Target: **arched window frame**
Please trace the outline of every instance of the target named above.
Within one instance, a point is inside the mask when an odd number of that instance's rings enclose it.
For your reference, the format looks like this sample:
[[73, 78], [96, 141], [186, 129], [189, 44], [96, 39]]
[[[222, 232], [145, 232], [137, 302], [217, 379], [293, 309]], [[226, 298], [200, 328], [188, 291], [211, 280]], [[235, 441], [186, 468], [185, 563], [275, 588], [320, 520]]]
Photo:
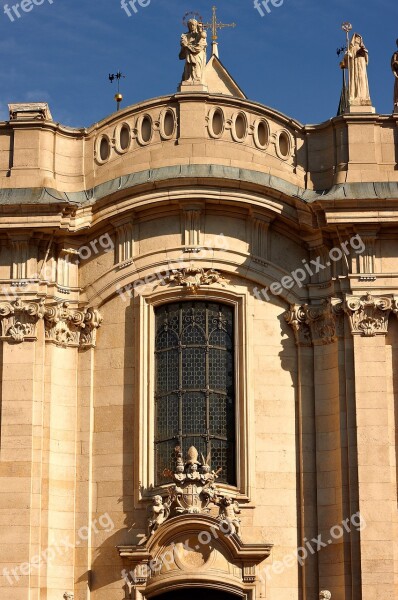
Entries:
[[162, 292], [148, 290], [134, 298], [135, 330], [135, 353], [137, 358], [136, 383], [137, 394], [134, 412], [135, 424], [134, 428], [135, 440], [134, 451], [139, 460], [133, 462], [137, 466], [134, 471], [134, 487], [137, 502], [145, 501], [154, 495], [166, 490], [169, 484], [162, 486], [155, 486], [155, 459], [154, 455], [155, 423], [154, 379], [155, 373], [155, 309], [158, 305], [193, 299], [227, 304], [234, 308], [235, 337], [234, 342], [235, 377], [236, 467], [236, 486], [221, 483], [219, 487], [227, 493], [234, 493], [241, 502], [250, 502], [255, 470], [255, 450], [252, 443], [254, 424], [254, 403], [249, 401], [249, 392], [251, 388], [252, 356], [251, 341], [252, 337], [251, 328], [252, 320], [247, 317], [250, 304], [253, 300], [245, 289], [241, 288], [242, 292], [222, 289], [200, 289], [193, 298], [185, 293], [181, 294], [181, 289], [170, 288]]

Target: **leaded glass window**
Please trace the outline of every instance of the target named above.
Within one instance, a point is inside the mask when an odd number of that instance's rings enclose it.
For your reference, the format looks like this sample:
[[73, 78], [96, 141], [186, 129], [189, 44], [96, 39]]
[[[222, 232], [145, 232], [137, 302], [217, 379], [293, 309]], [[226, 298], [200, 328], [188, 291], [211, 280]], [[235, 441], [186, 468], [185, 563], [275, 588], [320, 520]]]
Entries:
[[163, 475], [165, 469], [175, 470], [175, 447], [180, 445], [185, 454], [190, 446], [195, 446], [204, 456], [211, 455], [210, 463], [213, 469], [221, 467], [222, 471], [218, 480], [232, 485], [236, 484], [235, 463], [235, 403], [234, 380], [234, 332], [233, 309], [227, 305], [210, 302], [196, 301], [167, 304], [156, 309], [155, 378], [155, 398], [156, 414], [155, 443], [156, 485], [168, 482]]

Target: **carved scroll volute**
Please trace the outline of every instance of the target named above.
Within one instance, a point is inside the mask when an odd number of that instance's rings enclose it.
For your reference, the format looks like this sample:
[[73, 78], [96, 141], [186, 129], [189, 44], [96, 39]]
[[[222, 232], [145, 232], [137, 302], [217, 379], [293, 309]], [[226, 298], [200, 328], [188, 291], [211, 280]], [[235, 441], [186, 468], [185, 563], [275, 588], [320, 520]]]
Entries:
[[396, 300], [391, 296], [383, 296], [377, 297], [367, 293], [364, 297], [350, 296], [346, 296], [344, 305], [344, 309], [350, 320], [351, 330], [353, 335], [360, 335], [364, 337], [373, 337], [377, 335], [386, 335], [388, 330], [388, 324], [389, 316], [391, 311], [396, 312]]
[[305, 312], [303, 306], [291, 304], [289, 310], [285, 313], [284, 317], [287, 323], [292, 327], [295, 336], [296, 344], [302, 346], [312, 346], [310, 327], [308, 326]]

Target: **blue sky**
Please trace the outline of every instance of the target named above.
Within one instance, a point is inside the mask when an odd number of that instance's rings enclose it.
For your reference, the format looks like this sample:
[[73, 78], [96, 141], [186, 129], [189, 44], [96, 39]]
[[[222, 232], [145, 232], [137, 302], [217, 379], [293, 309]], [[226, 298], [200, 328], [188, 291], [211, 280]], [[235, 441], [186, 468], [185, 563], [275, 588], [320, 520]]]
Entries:
[[[0, 119], [6, 119], [8, 102], [48, 101], [55, 120], [72, 127], [88, 127], [114, 111], [113, 95], [117, 89], [108, 82], [108, 73], [120, 69], [128, 76], [122, 83], [125, 106], [150, 98], [174, 93], [180, 80], [183, 64], [178, 60], [179, 38], [183, 31], [182, 18], [187, 11], [199, 11], [206, 21], [210, 19], [212, 4], [217, 3], [219, 19], [227, 23], [235, 21], [238, 28], [220, 32], [220, 58], [249, 98], [270, 106], [304, 123], [321, 122], [335, 116], [341, 89], [341, 77], [336, 50], [345, 40], [340, 24], [345, 20], [352, 21], [355, 31], [362, 34], [370, 55], [369, 73], [372, 101], [379, 113], [392, 113], [393, 78], [390, 69], [390, 61], [398, 34], [398, 4], [396, 0], [284, 0], [281, 6], [272, 8], [271, 13], [261, 17], [250, 0], [152, 0], [129, 18], [122, 9], [119, 0], [52, 0], [48, 0], [12, 22], [4, 12], [5, 0], [0, 1], [0, 59], [2, 63], [0, 86]], [[9, 7], [18, 3], [14, 0], [8, 0]]]

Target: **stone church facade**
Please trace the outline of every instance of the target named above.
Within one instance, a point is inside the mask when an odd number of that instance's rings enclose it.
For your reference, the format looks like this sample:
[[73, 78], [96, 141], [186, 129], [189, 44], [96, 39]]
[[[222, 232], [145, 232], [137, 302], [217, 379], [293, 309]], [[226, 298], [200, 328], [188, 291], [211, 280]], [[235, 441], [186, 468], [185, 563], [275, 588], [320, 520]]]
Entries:
[[207, 66], [207, 89], [189, 89], [128, 107], [85, 129], [71, 129], [53, 121], [47, 105], [10, 105], [10, 120], [0, 124], [0, 264], [1, 382], [0, 597], [5, 600], [133, 600], [195, 597], [288, 600], [332, 599], [337, 600], [394, 600], [398, 591], [397, 437], [398, 415], [398, 381], [395, 366], [398, 359], [398, 115], [380, 115], [363, 106], [320, 125], [306, 126], [261, 104], [248, 100], [214, 54]]

